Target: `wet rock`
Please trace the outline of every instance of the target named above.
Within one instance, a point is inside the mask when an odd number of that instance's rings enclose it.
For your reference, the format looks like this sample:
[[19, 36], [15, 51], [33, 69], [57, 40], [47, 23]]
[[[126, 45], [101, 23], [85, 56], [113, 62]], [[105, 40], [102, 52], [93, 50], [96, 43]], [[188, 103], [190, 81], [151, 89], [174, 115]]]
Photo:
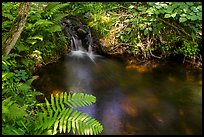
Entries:
[[[89, 45], [90, 47], [93, 43], [92, 42], [91, 32], [88, 26], [85, 25], [80, 22], [80, 20], [75, 17], [70, 16], [72, 17], [67, 17], [63, 19], [61, 23], [60, 22], [63, 32], [64, 30], [64, 33], [67, 38], [68, 42], [71, 42], [71, 48], [75, 50], [78, 50], [76, 43], [75, 44], [76, 39], [81, 42], [82, 47], [86, 49], [85, 50], [89, 51]], [[72, 46], [73, 45], [75, 46]]]

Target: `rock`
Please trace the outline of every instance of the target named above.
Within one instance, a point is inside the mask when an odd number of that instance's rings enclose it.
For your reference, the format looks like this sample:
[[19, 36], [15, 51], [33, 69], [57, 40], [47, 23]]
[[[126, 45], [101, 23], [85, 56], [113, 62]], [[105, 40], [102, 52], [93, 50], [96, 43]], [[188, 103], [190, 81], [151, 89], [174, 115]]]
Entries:
[[31, 79], [34, 80], [39, 78], [39, 76], [37, 75], [34, 76], [33, 75]]

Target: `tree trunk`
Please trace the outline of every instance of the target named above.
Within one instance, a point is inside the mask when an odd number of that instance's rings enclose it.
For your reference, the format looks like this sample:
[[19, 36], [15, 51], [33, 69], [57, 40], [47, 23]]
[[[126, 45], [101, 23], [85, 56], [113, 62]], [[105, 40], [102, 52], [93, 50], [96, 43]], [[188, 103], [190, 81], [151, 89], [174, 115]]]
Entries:
[[10, 30], [9, 33], [8, 37], [6, 39], [3, 44], [3, 49], [2, 54], [4, 55], [8, 55], [9, 53], [16, 43], [16, 42], [18, 39], [23, 29], [27, 19], [29, 10], [30, 8], [31, 2], [22, 2], [19, 7], [18, 14], [15, 20], [13, 25]]

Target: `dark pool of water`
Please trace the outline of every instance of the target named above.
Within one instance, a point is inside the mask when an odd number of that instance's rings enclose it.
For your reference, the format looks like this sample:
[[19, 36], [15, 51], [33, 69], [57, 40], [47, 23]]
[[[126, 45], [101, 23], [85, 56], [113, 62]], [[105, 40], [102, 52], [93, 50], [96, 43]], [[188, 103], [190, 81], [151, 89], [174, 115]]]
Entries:
[[140, 134], [152, 134], [156, 135], [165, 134], [202, 134], [202, 87], [201, 85], [202, 77], [201, 73], [193, 74], [191, 79], [187, 77], [188, 71], [179, 64], [173, 63], [161, 65], [153, 70], [141, 73], [134, 69], [128, 69], [121, 62], [110, 59], [106, 59], [102, 57], [98, 57], [94, 59], [94, 62], [86, 56], [81, 57], [69, 57], [64, 61], [48, 65], [39, 72], [39, 79], [35, 80], [33, 83], [36, 89], [43, 91], [46, 97], [50, 96], [50, 93], [58, 93], [62, 91], [80, 92], [89, 93], [95, 95], [97, 100], [95, 104], [87, 108], [80, 109], [100, 121], [104, 127], [103, 135], [109, 135]]

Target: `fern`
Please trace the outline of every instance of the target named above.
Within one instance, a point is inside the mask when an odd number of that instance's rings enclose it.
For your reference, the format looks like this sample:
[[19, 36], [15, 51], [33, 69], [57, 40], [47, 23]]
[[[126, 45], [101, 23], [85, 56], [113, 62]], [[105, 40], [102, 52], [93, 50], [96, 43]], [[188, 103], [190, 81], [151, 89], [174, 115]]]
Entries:
[[17, 119], [21, 119], [27, 114], [26, 110], [26, 106], [21, 107], [20, 108], [18, 104], [11, 100], [11, 97], [9, 97], [5, 99], [2, 102], [2, 120], [5, 121], [9, 120], [16, 121]]
[[25, 131], [20, 128], [17, 128], [11, 125], [6, 124], [8, 125], [4, 126], [2, 126], [2, 135], [24, 135], [25, 133]]
[[37, 21], [34, 25], [36, 27], [46, 27], [52, 24], [53, 24], [53, 22], [46, 20], [41, 19]]
[[62, 31], [61, 30], [61, 27], [58, 25], [53, 25], [51, 26], [47, 29], [45, 30], [51, 33], [58, 32]]
[[45, 97], [45, 103], [40, 104], [40, 106], [43, 112], [38, 112], [38, 116], [39, 116], [37, 125], [35, 129], [37, 132], [37, 134], [49, 134], [66, 133], [70, 133], [71, 131], [75, 134], [77, 133], [80, 135], [95, 135], [101, 133], [103, 129], [103, 126], [98, 121], [84, 113], [74, 110], [74, 108], [88, 106], [96, 102], [96, 100], [95, 96], [82, 93], [77, 93], [69, 94], [68, 95], [67, 92], [59, 94], [56, 94], [55, 98], [54, 96], [55, 95], [51, 94], [51, 102], [49, 102]]
[[53, 2], [49, 4], [48, 4], [45, 9], [46, 13], [47, 11], [46, 15], [51, 15], [57, 12], [61, 9], [69, 5], [69, 3], [59, 3]]
[[53, 2], [51, 3], [50, 3], [45, 7], [44, 12], [45, 17], [52, 20], [52, 21], [56, 23], [62, 20], [62, 18], [63, 18], [68, 15], [61, 11], [60, 10], [67, 6], [69, 6], [69, 3], [63, 3]]

